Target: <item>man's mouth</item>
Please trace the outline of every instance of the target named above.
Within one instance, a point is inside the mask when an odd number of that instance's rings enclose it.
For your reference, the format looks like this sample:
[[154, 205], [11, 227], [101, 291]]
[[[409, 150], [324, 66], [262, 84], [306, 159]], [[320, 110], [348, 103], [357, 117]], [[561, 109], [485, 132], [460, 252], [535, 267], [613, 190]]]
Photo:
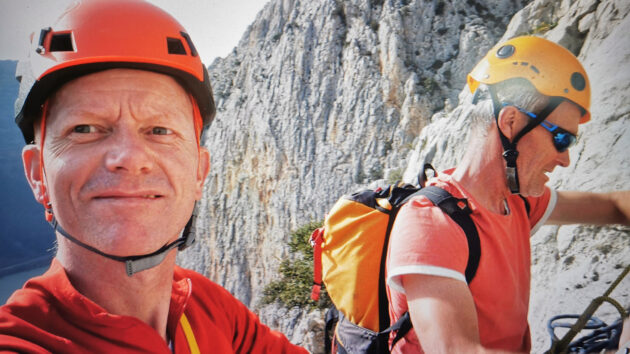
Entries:
[[94, 196], [93, 199], [117, 199], [121, 200], [130, 199], [159, 199], [165, 196], [160, 194], [154, 193], [148, 194], [142, 193], [104, 193]]

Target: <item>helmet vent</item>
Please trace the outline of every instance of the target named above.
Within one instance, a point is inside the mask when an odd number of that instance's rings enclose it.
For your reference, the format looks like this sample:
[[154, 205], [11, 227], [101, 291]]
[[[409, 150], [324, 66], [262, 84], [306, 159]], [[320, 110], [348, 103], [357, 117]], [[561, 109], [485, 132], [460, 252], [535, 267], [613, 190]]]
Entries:
[[184, 46], [181, 40], [177, 38], [173, 38], [167, 37], [167, 43], [168, 53], [170, 54], [185, 55], [187, 54]]
[[182, 31], [180, 33], [184, 38], [188, 44], [189, 47], [191, 51], [191, 55], [194, 57], [195, 57], [199, 54], [198, 53], [190, 37], [187, 33]]
[[73, 41], [71, 33], [57, 33], [52, 35], [50, 45], [49, 52], [61, 52], [74, 51]]
[[503, 46], [497, 50], [496, 55], [497, 57], [501, 59], [505, 59], [511, 57], [514, 53], [516, 48], [512, 45], [508, 44]]
[[584, 77], [581, 73], [577, 72], [574, 72], [571, 76], [570, 80], [572, 85], [576, 90], [581, 91], [586, 87], [586, 81]]

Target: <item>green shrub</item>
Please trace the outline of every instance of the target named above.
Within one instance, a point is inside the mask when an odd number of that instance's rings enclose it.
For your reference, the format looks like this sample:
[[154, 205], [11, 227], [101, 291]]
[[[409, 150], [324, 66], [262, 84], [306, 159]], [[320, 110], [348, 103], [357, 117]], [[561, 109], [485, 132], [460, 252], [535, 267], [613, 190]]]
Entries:
[[534, 27], [528, 32], [525, 34], [530, 35], [539, 35], [543, 34], [556, 27], [558, 23], [556, 22], [549, 23], [545, 22], [542, 22]]
[[322, 222], [311, 222], [303, 226], [292, 232], [288, 245], [292, 254], [298, 255], [293, 259], [286, 259], [281, 262], [279, 269], [281, 279], [277, 281], [273, 281], [264, 288], [262, 302], [263, 305], [273, 303], [277, 301], [286, 307], [290, 308], [296, 306], [303, 309], [313, 309], [317, 308], [324, 309], [328, 308], [332, 304], [323, 286], [318, 302], [313, 301], [310, 297], [313, 280], [313, 251], [309, 241], [311, 233], [317, 228], [322, 227]]
[[383, 170], [381, 166], [377, 165], [371, 167], [369, 172], [370, 176], [370, 180], [378, 180], [383, 178]]
[[399, 169], [394, 170], [389, 173], [387, 181], [388, 184], [393, 184], [397, 182], [402, 180], [403, 175], [403, 171], [400, 167]]
[[429, 92], [430, 93], [437, 89], [438, 85], [436, 81], [432, 78], [431, 77], [427, 77], [422, 81], [423, 83], [423, 85], [425, 92]]

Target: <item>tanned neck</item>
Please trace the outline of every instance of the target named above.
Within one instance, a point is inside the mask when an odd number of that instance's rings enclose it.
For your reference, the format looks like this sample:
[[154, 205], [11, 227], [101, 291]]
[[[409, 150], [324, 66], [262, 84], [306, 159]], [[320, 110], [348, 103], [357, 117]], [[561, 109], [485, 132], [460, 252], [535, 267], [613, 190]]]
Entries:
[[176, 251], [171, 251], [160, 265], [127, 277], [124, 263], [111, 260], [78, 247], [62, 237], [58, 237], [59, 248], [57, 258], [63, 266], [72, 284], [77, 291], [105, 309], [108, 313], [112, 314], [136, 317], [155, 329], [167, 341], [167, 336], [166, 332], [174, 270]]
[[483, 207], [494, 213], [503, 214], [507, 212], [505, 208], [505, 201], [510, 194], [507, 184], [505, 168], [505, 164], [501, 154], [502, 149], [499, 137], [496, 133], [494, 124], [486, 137], [472, 136], [463, 159], [458, 165], [453, 174], [453, 179], [468, 191], [477, 202], [482, 204]]

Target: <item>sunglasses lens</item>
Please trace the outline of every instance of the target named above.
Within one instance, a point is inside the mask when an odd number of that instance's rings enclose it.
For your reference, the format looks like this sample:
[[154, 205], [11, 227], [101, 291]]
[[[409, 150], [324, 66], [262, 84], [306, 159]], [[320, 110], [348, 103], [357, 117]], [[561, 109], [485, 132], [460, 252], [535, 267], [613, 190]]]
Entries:
[[553, 135], [553, 137], [554, 145], [559, 152], [564, 152], [576, 142], [576, 137], [573, 135], [567, 133], [561, 132], [557, 132], [557, 133]]

